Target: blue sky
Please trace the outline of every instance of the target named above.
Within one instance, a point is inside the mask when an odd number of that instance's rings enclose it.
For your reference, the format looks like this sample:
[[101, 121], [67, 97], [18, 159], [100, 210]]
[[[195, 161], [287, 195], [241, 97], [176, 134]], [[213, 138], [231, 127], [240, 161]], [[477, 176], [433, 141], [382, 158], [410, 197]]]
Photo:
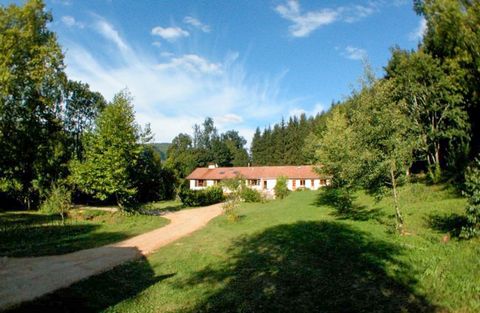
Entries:
[[[53, 13], [54, 21], [50, 26], [57, 34], [65, 53], [66, 71], [70, 78], [89, 83], [92, 89], [101, 92], [109, 101], [116, 92], [127, 87], [133, 95], [137, 119], [141, 124], [150, 123], [157, 142], [168, 142], [180, 132], [191, 133], [193, 124], [202, 122], [206, 116], [211, 116], [220, 130], [237, 129], [249, 142], [256, 126], [263, 127], [302, 112], [313, 114], [328, 108], [333, 100], [342, 100], [351, 92], [362, 73], [362, 60], [366, 58], [380, 76], [390, 54], [389, 48], [395, 45], [410, 49], [417, 46], [425, 26], [424, 21], [413, 12], [411, 0], [332, 1], [280, 0], [252, 1], [193, 1], [65, 0], [46, 0], [47, 8]], [[0, 0], [3, 5], [13, 2]]]

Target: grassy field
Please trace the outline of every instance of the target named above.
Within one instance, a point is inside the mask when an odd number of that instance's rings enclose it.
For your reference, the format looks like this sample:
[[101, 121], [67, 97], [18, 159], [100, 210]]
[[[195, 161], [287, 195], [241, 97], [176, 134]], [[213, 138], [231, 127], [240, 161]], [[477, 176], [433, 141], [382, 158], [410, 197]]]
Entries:
[[318, 193], [306, 191], [293, 193], [284, 200], [278, 200], [262, 204], [244, 204], [238, 211], [242, 217], [238, 223], [228, 222], [224, 216], [215, 219], [207, 227], [160, 250], [146, 259], [129, 263], [18, 308], [18, 312], [46, 311], [51, 312], [199, 312], [480, 312], [479, 262], [480, 240], [462, 241], [454, 238], [466, 201], [442, 186], [430, 187], [417, 184], [403, 188], [401, 195], [409, 235], [401, 237], [393, 233], [393, 210], [389, 198], [377, 203], [365, 194], [358, 194], [354, 211], [342, 214], [327, 206], [318, 206]]
[[19, 257], [61, 254], [104, 245], [119, 241], [148, 231], [166, 225], [168, 220], [155, 216], [134, 215], [120, 212], [111, 212], [84, 210], [71, 210], [66, 225], [62, 226], [59, 215], [49, 215], [36, 212], [28, 212], [24, 211], [0, 213], [0, 256]]

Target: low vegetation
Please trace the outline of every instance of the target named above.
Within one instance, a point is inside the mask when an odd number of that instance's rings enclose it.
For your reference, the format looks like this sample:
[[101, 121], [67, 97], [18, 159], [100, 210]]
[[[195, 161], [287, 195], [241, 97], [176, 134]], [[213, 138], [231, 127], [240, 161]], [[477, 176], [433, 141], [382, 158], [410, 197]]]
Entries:
[[63, 224], [60, 215], [36, 212], [14, 211], [0, 213], [0, 256], [18, 257], [50, 255], [61, 254], [100, 246], [116, 242], [166, 225], [169, 220], [156, 216], [148, 216], [118, 212], [110, 212], [90, 210], [70, 210]]
[[427, 186], [420, 183], [400, 188], [399, 196], [402, 200], [408, 235], [400, 236], [395, 234], [395, 221], [392, 198], [385, 198], [377, 204], [371, 196], [361, 192], [355, 194], [354, 208], [348, 211], [339, 211], [326, 203], [318, 204], [319, 193], [310, 191], [291, 193], [285, 200], [276, 200], [265, 203], [244, 203], [237, 211], [243, 217], [234, 225], [224, 217], [217, 218], [205, 228], [162, 249], [147, 259], [129, 263], [18, 308], [17, 312], [27, 312], [41, 309], [56, 312], [72, 309], [87, 311], [130, 312], [230, 312], [234, 311], [255, 312], [335, 312], [339, 310], [357, 312], [479, 312], [478, 288], [480, 244], [478, 238], [468, 241], [457, 239], [459, 220], [463, 216], [466, 200], [445, 186]]
[[184, 205], [193, 207], [204, 206], [222, 202], [224, 199], [223, 191], [221, 187], [216, 186], [212, 186], [206, 188], [202, 190], [192, 190], [185, 188], [180, 191], [179, 196], [181, 200]]

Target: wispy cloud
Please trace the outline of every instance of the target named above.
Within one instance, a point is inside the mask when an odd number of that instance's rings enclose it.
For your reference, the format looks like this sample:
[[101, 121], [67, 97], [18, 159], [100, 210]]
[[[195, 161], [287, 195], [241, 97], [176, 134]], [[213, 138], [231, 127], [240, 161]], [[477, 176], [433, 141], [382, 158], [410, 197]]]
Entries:
[[353, 60], [365, 60], [368, 56], [367, 51], [364, 49], [356, 47], [351, 46], [347, 46], [342, 54], [343, 55], [347, 58]]
[[409, 40], [413, 41], [417, 41], [422, 40], [422, 39], [425, 34], [427, 30], [427, 21], [422, 17], [417, 27], [414, 31], [409, 34]]
[[202, 31], [207, 33], [211, 31], [211, 30], [210, 26], [203, 23], [199, 20], [196, 18], [190, 16], [186, 16], [183, 20], [184, 23], [191, 25], [201, 30]]
[[338, 17], [338, 13], [330, 9], [325, 9], [318, 11], [307, 12], [303, 14], [301, 14], [299, 1], [289, 0], [286, 4], [277, 6], [275, 10], [284, 18], [294, 23], [289, 28], [290, 34], [295, 37], [307, 37], [311, 32], [320, 27], [334, 22]]
[[221, 74], [221, 64], [217, 63], [213, 63], [197, 55], [193, 54], [188, 54], [179, 57], [175, 57], [171, 59], [168, 63], [162, 63], [157, 65], [157, 69], [164, 70], [174, 69], [177, 70], [180, 68], [192, 73], [213, 74]]
[[159, 26], [152, 28], [151, 34], [154, 35], [159, 36], [164, 39], [170, 41], [174, 41], [178, 39], [183, 37], [187, 37], [190, 35], [189, 32], [179, 27], [168, 27], [164, 28]]
[[83, 23], [76, 21], [76, 19], [72, 16], [68, 16], [68, 15], [66, 16], [62, 16], [61, 19], [62, 23], [68, 27], [73, 27], [84, 28], [85, 25]]
[[284, 4], [279, 5], [274, 9], [280, 16], [292, 22], [292, 25], [289, 26], [289, 33], [294, 37], [307, 37], [314, 31], [319, 28], [339, 21], [350, 23], [356, 22], [373, 14], [379, 10], [382, 2], [371, 1], [366, 5], [360, 5], [344, 6], [333, 8], [325, 8], [317, 10], [302, 12], [299, 1], [297, 0], [289, 0]]
[[143, 50], [136, 50], [121, 34], [114, 26], [100, 16], [93, 29], [106, 40], [102, 43], [116, 48], [120, 48], [125, 51], [106, 62], [102, 51], [90, 50], [77, 42], [65, 42], [67, 73], [71, 79], [88, 82], [93, 90], [99, 91], [109, 100], [117, 92], [127, 86], [133, 95], [137, 119], [141, 123], [150, 123], [158, 141], [169, 141], [180, 132], [191, 133], [193, 124], [202, 122], [206, 116], [213, 116], [221, 132], [234, 127], [249, 141], [257, 124], [266, 119], [276, 121], [291, 104], [282, 98], [280, 85], [285, 73], [272, 77], [259, 76], [255, 74], [247, 73], [237, 52], [229, 52], [222, 59], [212, 60], [205, 56], [191, 53], [175, 54], [165, 51], [150, 54]]
[[129, 50], [129, 48], [116, 29], [109, 23], [106, 20], [102, 19], [98, 19], [98, 20], [95, 24], [95, 28], [97, 31], [99, 33], [106, 39], [114, 43], [121, 51], [125, 52]]

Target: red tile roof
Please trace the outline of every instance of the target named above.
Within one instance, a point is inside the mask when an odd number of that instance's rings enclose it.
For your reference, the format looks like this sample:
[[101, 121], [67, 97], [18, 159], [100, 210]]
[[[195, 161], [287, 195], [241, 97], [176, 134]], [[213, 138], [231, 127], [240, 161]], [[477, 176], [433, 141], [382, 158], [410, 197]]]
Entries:
[[315, 166], [306, 165], [301, 166], [270, 166], [248, 167], [229, 167], [207, 168], [197, 168], [189, 175], [185, 178], [191, 180], [215, 180], [230, 179], [239, 176], [249, 179], [274, 179], [280, 176], [285, 176], [291, 179], [310, 179], [321, 178], [321, 176], [314, 171]]

